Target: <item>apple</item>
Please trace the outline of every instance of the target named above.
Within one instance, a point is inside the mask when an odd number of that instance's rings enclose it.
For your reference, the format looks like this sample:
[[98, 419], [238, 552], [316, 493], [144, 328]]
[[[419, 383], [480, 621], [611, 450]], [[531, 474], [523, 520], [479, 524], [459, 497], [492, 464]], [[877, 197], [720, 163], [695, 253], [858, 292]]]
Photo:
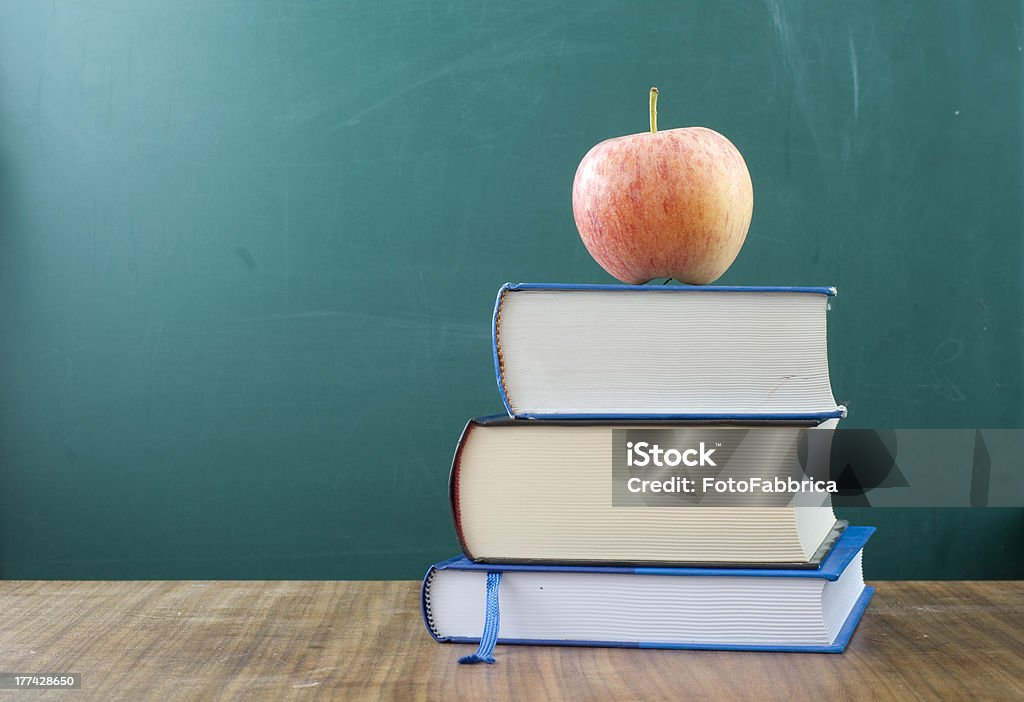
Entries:
[[572, 200], [575, 222], [586, 249], [607, 272], [624, 283], [641, 284], [662, 276], [693, 284], [708, 284], [719, 278], [734, 261], [746, 237], [752, 215], [753, 189], [746, 163], [734, 145], [724, 136], [703, 126], [657, 131], [657, 88], [650, 89], [651, 131], [609, 139], [594, 146], [582, 159], [574, 178]]

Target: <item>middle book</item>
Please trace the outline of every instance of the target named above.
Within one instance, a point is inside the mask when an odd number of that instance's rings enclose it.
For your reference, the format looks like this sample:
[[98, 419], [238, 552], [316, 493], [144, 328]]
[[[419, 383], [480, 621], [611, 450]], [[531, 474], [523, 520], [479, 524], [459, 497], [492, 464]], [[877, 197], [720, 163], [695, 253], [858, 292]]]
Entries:
[[450, 494], [454, 524], [464, 553], [473, 560], [492, 563], [533, 563], [817, 568], [846, 523], [836, 521], [829, 497], [828, 462], [832, 430], [838, 420], [791, 422], [600, 421], [537, 421], [492, 417], [472, 420], [465, 429], [454, 458], [450, 480]]

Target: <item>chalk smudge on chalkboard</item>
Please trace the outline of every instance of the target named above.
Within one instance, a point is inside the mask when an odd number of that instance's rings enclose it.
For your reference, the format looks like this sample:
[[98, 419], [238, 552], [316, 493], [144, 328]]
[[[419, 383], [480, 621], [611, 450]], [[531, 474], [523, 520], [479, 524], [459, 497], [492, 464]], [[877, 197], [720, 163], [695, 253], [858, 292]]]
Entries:
[[854, 123], [858, 122], [859, 114], [860, 93], [858, 64], [852, 30], [849, 33], [849, 56], [851, 76], [853, 92], [853, 109]]
[[255, 259], [251, 252], [245, 246], [239, 246], [234, 249], [234, 252], [245, 265], [249, 272], [253, 272], [256, 270], [257, 266]]

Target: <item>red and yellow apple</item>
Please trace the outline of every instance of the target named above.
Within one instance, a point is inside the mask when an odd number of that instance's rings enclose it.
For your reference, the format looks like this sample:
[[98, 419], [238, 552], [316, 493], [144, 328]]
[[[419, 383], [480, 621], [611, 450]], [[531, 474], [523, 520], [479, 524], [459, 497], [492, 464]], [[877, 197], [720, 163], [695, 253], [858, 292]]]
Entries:
[[662, 276], [693, 284], [708, 284], [719, 278], [734, 261], [746, 237], [752, 213], [754, 191], [745, 161], [734, 145], [719, 133], [701, 126], [657, 131], [656, 110], [657, 88], [651, 88], [651, 131], [606, 140], [593, 147], [584, 157], [577, 170], [573, 186], [573, 211], [578, 231], [588, 251], [607, 272], [624, 283], [641, 284]]

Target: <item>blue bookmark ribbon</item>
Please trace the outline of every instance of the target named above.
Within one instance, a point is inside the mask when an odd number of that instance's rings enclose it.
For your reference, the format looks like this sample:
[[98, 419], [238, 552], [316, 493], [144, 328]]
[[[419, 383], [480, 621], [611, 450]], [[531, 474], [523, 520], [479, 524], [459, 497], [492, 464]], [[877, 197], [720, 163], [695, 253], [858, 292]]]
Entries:
[[502, 572], [488, 572], [486, 580], [486, 601], [484, 626], [477, 651], [473, 654], [460, 658], [458, 662], [462, 664], [474, 664], [482, 662], [491, 664], [495, 662], [492, 653], [497, 642], [499, 627], [499, 588]]

